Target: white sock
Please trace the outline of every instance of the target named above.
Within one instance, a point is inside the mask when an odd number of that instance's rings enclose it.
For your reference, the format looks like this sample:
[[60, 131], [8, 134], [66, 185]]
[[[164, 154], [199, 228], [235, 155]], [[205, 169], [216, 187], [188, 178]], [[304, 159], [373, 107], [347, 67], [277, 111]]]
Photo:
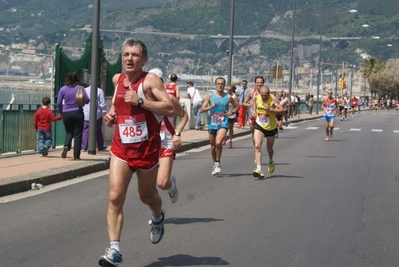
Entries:
[[257, 165], [257, 169], [261, 170], [261, 165]]
[[114, 249], [118, 251], [119, 253], [120, 249], [120, 241], [111, 241], [110, 244], [110, 249]]
[[273, 159], [269, 159], [269, 163], [273, 162]]
[[155, 223], [153, 224], [157, 224], [161, 222], [162, 218], [162, 213], [161, 216], [157, 218], [154, 217], [154, 215], [152, 215], [152, 221]]

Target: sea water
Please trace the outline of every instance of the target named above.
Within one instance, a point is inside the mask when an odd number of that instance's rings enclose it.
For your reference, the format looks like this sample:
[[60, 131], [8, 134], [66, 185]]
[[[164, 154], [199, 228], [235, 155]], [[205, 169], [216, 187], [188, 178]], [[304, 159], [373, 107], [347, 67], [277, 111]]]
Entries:
[[0, 88], [0, 104], [9, 104], [12, 98], [12, 94], [19, 93], [25, 93], [28, 91], [22, 90], [8, 89]]

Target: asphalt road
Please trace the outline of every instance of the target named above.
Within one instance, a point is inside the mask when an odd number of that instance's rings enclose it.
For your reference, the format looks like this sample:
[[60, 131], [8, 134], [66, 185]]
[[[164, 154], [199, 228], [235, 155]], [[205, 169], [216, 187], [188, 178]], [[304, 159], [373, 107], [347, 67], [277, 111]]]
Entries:
[[[233, 149], [224, 149], [222, 159], [222, 173], [217, 177], [211, 176], [212, 164], [209, 147], [189, 151], [176, 158], [174, 172], [177, 178], [180, 197], [176, 204], [171, 204], [166, 192], [162, 192], [166, 214], [165, 237], [157, 246], [150, 243], [148, 221], [150, 217], [149, 209], [139, 202], [135, 178], [131, 183], [124, 211], [125, 215], [121, 250], [124, 260], [124, 266], [249, 266], [326, 266], [330, 267], [345, 266], [399, 266], [399, 170], [398, 166], [399, 112], [364, 112], [348, 121], [337, 121], [333, 139], [329, 142], [324, 141], [323, 120], [315, 120], [292, 125], [281, 133], [275, 144], [275, 173], [262, 180], [255, 179], [251, 175], [254, 164], [252, 142], [250, 138], [235, 140]], [[1, 220], [0, 227], [0, 266], [97, 266], [97, 261], [108, 245], [105, 217], [106, 213], [108, 184], [106, 171], [53, 190], [48, 187], [39, 194], [25, 193], [25, 198], [8, 202], [0, 205]], [[262, 169], [267, 172], [266, 164]]]

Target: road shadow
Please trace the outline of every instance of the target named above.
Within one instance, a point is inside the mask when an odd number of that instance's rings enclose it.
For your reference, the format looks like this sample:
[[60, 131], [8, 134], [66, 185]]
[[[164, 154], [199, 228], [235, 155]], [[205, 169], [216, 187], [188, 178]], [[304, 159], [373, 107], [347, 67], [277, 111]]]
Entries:
[[306, 177], [300, 176], [290, 176], [284, 175], [274, 174], [276, 175], [267, 176], [266, 175], [264, 179], [260, 179], [263, 180], [272, 179], [279, 178], [294, 179], [301, 179]]
[[185, 224], [202, 223], [207, 223], [223, 221], [223, 219], [205, 218], [167, 218], [164, 223], [167, 224], [172, 224], [181, 225]]
[[224, 260], [219, 257], [195, 257], [190, 255], [182, 254], [179, 254], [168, 257], [158, 258], [158, 261], [144, 266], [147, 267], [153, 267], [176, 266], [201, 266], [210, 265], [214, 266], [223, 265], [231, 265], [226, 261]]
[[306, 157], [315, 158], [335, 158], [331, 156], [313, 156], [310, 155]]

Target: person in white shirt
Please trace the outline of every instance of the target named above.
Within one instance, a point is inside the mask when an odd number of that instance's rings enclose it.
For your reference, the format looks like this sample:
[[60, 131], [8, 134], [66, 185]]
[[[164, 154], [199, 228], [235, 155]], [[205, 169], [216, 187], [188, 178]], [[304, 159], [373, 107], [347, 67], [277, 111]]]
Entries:
[[202, 105], [202, 98], [199, 91], [194, 87], [192, 82], [187, 82], [186, 87], [187, 85], [187, 98], [191, 99], [192, 107], [192, 112], [194, 116], [195, 120], [195, 130], [199, 130], [203, 127], [203, 123], [201, 121], [201, 114], [200, 110]]
[[[97, 88], [97, 101], [96, 103], [97, 107], [97, 111], [96, 140], [97, 146], [99, 151], [107, 149], [107, 147], [104, 143], [104, 137], [102, 129], [103, 120], [103, 116], [107, 113], [106, 105], [103, 91], [101, 88]], [[81, 145], [83, 151], [87, 151], [88, 147], [89, 128], [90, 110], [90, 103], [83, 106], [84, 118], [84, 126], [82, 134], [82, 147]], [[90, 96], [91, 86], [85, 88], [87, 95]]]

